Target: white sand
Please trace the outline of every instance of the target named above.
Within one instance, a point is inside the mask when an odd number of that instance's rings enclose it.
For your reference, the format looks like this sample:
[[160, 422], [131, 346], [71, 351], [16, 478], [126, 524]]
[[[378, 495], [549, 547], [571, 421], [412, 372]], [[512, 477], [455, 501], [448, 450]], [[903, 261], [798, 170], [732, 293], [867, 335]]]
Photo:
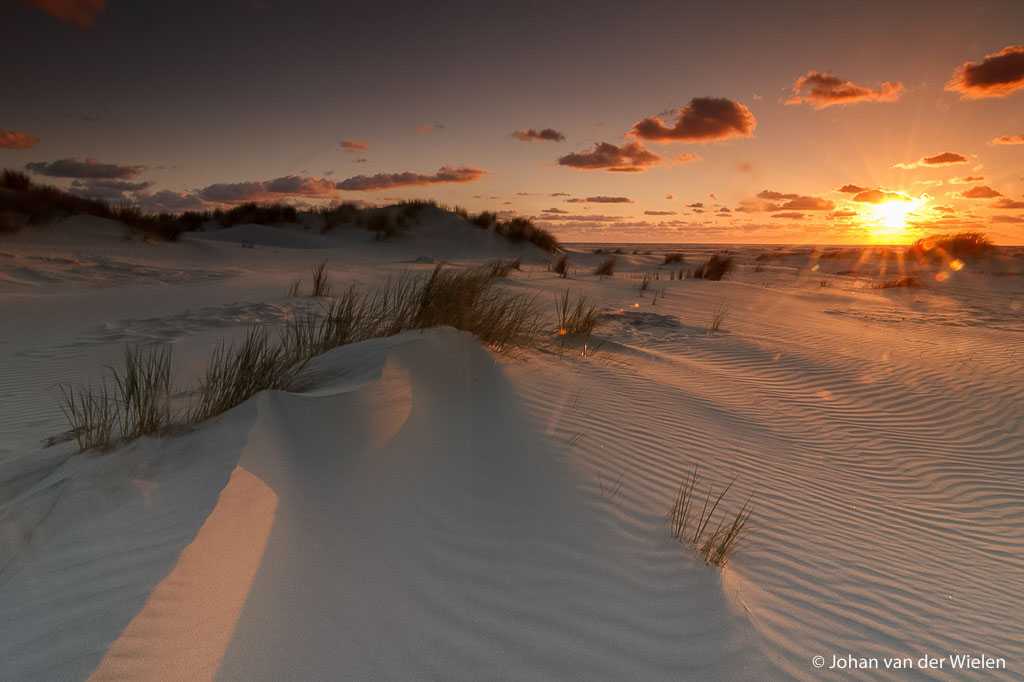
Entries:
[[[623, 255], [614, 279], [587, 274], [604, 255], [571, 253], [577, 275], [563, 281], [545, 269], [551, 257], [445, 216], [392, 243], [374, 243], [366, 231], [341, 228], [330, 233], [250, 225], [187, 237], [177, 245], [124, 242], [117, 224], [85, 218], [0, 240], [0, 679], [808, 679], [845, 679], [858, 673], [815, 669], [812, 656], [877, 657], [871, 679], [961, 678], [964, 671], [885, 670], [882, 657], [964, 654], [1004, 657], [1007, 668], [984, 672], [985, 679], [1020, 679], [1024, 672], [1024, 371], [1021, 367], [1024, 290], [1020, 255], [977, 263], [918, 289], [870, 289], [900, 266], [875, 254], [850, 275], [858, 257], [818, 260], [808, 249], [757, 264], [758, 248], [739, 251], [740, 270], [726, 282], [669, 281], [659, 255]], [[532, 293], [553, 313], [554, 294], [566, 288], [587, 293], [609, 312], [585, 356], [576, 348], [495, 356], [466, 333], [440, 328], [339, 348], [313, 361], [314, 387], [301, 394], [266, 392], [217, 419], [172, 437], [145, 438], [112, 453], [76, 455], [73, 443], [43, 444], [68, 429], [59, 410], [58, 382], [88, 383], [129, 344], [170, 342], [180, 383], [198, 373], [212, 345], [256, 320], [275, 324], [311, 300], [285, 298], [290, 281], [326, 258], [336, 290], [449, 258], [457, 265], [517, 255], [525, 265], [501, 286]], [[737, 477], [727, 502], [737, 506], [752, 490], [754, 515], [747, 544], [724, 570], [706, 566], [693, 548], [670, 539], [666, 518], [677, 483], [694, 465], [718, 489]], [[658, 299], [635, 290], [640, 273], [656, 271]], [[721, 331], [708, 332], [712, 312], [724, 300], [729, 308]], [[708, 249], [688, 249], [690, 266]]]

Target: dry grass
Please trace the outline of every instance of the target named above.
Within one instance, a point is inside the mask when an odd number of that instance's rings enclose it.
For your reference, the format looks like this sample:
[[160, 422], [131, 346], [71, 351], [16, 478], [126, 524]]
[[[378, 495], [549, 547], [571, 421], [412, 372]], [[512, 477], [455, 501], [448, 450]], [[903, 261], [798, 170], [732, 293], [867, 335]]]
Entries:
[[889, 279], [872, 285], [872, 288], [877, 289], [904, 288], [918, 288], [923, 286], [921, 279], [917, 276], [907, 276], [903, 277]]
[[985, 233], [968, 231], [954, 234], [940, 234], [916, 240], [911, 247], [910, 252], [923, 259], [928, 257], [949, 259], [956, 258], [972, 258], [985, 256], [994, 252], [996, 248], [990, 238]]
[[219, 210], [214, 212], [213, 217], [224, 227], [229, 227], [234, 225], [251, 223], [269, 225], [296, 223], [298, 216], [296, 207], [280, 204], [259, 204], [250, 202], [239, 205], [227, 211]]
[[669, 253], [664, 256], [664, 264], [666, 265], [674, 263], [683, 263], [685, 262], [683, 253]]
[[518, 217], [507, 221], [497, 222], [494, 227], [496, 233], [503, 236], [513, 243], [528, 242], [532, 243], [549, 253], [556, 253], [560, 250], [561, 246], [554, 234], [544, 228], [539, 227], [530, 220], [525, 218]]
[[617, 262], [616, 257], [609, 257], [596, 267], [593, 275], [602, 276], [613, 276]]
[[116, 434], [119, 423], [119, 414], [116, 403], [110, 396], [106, 384], [96, 388], [91, 386], [76, 391], [73, 387], [61, 385], [62, 402], [61, 408], [76, 440], [80, 451], [91, 450], [108, 450], [116, 440]]
[[295, 297], [299, 296], [299, 292], [301, 287], [302, 278], [295, 278], [292, 282], [289, 288], [287, 296], [290, 297]]
[[589, 302], [584, 294], [579, 294], [574, 302], [570, 302], [570, 292], [566, 289], [560, 297], [556, 297], [556, 313], [558, 325], [557, 333], [563, 337], [581, 335], [590, 336], [598, 323], [598, 311], [597, 306]]
[[567, 254], [563, 254], [551, 269], [562, 278], [567, 278], [569, 270], [569, 260]]
[[332, 294], [333, 289], [328, 280], [327, 262], [325, 261], [318, 264], [313, 267], [312, 291], [311, 296], [316, 297], [326, 297]]
[[697, 267], [693, 274], [693, 278], [718, 281], [733, 270], [735, 266], [735, 260], [730, 256], [725, 256], [718, 254], [713, 254], [709, 259]]
[[719, 331], [727, 316], [729, 311], [729, 306], [727, 302], [723, 300], [718, 303], [712, 314], [709, 326], [709, 330], [714, 331]]
[[749, 506], [752, 495], [748, 497], [739, 511], [734, 514], [723, 512], [714, 530], [710, 530], [713, 517], [720, 504], [733, 485], [735, 479], [712, 501], [713, 491], [710, 487], [699, 514], [694, 515], [694, 495], [699, 476], [696, 468], [682, 480], [675, 501], [669, 513], [669, 519], [671, 536], [680, 542], [692, 542], [705, 558], [705, 563], [724, 567], [738, 549], [740, 540], [744, 537], [751, 514]]

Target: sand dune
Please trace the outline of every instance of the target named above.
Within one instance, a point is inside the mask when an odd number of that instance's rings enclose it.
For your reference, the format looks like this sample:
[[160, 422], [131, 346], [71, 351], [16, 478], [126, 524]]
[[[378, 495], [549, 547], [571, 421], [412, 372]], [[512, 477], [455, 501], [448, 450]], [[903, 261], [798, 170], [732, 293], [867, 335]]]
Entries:
[[[993, 679], [1018, 679], [1024, 659], [1020, 622], [1024, 568], [1024, 376], [1017, 356], [1022, 330], [1019, 278], [969, 270], [917, 289], [872, 290], [871, 274], [840, 275], [849, 262], [809, 271], [806, 254], [774, 259], [768, 272], [754, 270], [756, 248], [737, 253], [742, 267], [728, 282], [659, 279], [643, 296], [636, 287], [642, 272], [666, 272], [657, 253], [624, 256], [617, 277], [599, 279], [587, 273], [604, 254], [571, 253], [580, 273], [564, 281], [546, 269], [547, 255], [497, 242], [454, 219], [403, 242], [375, 243], [363, 234], [325, 235], [245, 225], [217, 241], [198, 236], [175, 246], [124, 244], [102, 225], [57, 239], [34, 281], [20, 268], [43, 247], [0, 241], [0, 313], [9, 321], [0, 342], [0, 679], [845, 679], [850, 673], [814, 669], [811, 658], [983, 654], [1005, 658], [1008, 667], [985, 673]], [[107, 455], [75, 455], [72, 442], [42, 443], [65, 429], [55, 398], [57, 381], [94, 381], [99, 363], [112, 362], [125, 344], [170, 343], [181, 380], [194, 375], [212, 345], [257, 320], [276, 325], [314, 302], [284, 296], [290, 281], [326, 258], [336, 286], [371, 285], [391, 273], [427, 269], [442, 250], [469, 264], [520, 254], [525, 266], [501, 286], [533, 293], [545, 308], [564, 287], [591, 296], [606, 314], [590, 344], [496, 356], [466, 333], [440, 328], [340, 347], [314, 360], [302, 393], [267, 392], [205, 424], [159, 438], [144, 438]], [[679, 481], [697, 466], [700, 493], [736, 481], [725, 504], [732, 509], [753, 492], [752, 532], [726, 569], [706, 566], [697, 552], [670, 539], [666, 517]], [[140, 268], [130, 279], [113, 281], [101, 269], [67, 275], [72, 250], [82, 259], [119, 258]], [[152, 273], [188, 270], [218, 276], [161, 280]], [[882, 668], [869, 677], [904, 680], [909, 672]], [[936, 680], [960, 677], [948, 669], [911, 673]], [[714, 309], [728, 308], [721, 330], [708, 330]], [[711, 249], [692, 249], [691, 264]]]

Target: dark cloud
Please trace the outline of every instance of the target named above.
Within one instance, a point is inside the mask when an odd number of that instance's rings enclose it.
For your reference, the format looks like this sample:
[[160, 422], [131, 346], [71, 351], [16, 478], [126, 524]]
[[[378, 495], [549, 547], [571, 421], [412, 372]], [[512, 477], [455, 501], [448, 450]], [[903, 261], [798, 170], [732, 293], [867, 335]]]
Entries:
[[781, 193], [770, 190], [763, 190], [756, 195], [757, 198], [771, 200], [797, 199], [800, 195], [793, 193]]
[[106, 0], [20, 0], [23, 4], [41, 9], [55, 18], [75, 24], [85, 28], [90, 28], [93, 24], [95, 14], [104, 11], [106, 4]]
[[689, 204], [686, 206], [689, 208], [701, 209], [704, 208], [704, 204], [701, 202], [697, 202]]
[[27, 149], [32, 147], [40, 141], [39, 138], [32, 137], [24, 133], [4, 130], [0, 130], [0, 149]]
[[955, 70], [950, 81], [945, 86], [946, 91], [961, 93], [961, 99], [972, 99], [992, 97], [1004, 97], [1015, 91], [1024, 87], [1024, 45], [1006, 47], [998, 53], [987, 55], [981, 63], [967, 62]]
[[675, 215], [678, 213], [675, 211], [667, 211], [649, 210], [645, 210], [644, 213], [645, 215], [658, 216], [668, 216]]
[[369, 150], [369, 145], [367, 142], [358, 140], [344, 140], [339, 143], [344, 152], [355, 154], [359, 152]]
[[991, 144], [998, 145], [1009, 145], [1024, 144], [1024, 134], [1020, 134], [1018, 135], [1006, 135], [996, 138], [991, 141]]
[[634, 203], [634, 201], [628, 197], [618, 196], [591, 196], [586, 198], [586, 202], [591, 203]]
[[625, 218], [618, 216], [597, 215], [553, 214], [545, 213], [543, 217], [545, 220], [562, 221], [583, 221], [600, 222], [604, 223], [609, 222], [617, 222], [625, 220]]
[[153, 183], [148, 181], [138, 182], [131, 182], [120, 180], [101, 180], [74, 180], [71, 185], [71, 190], [91, 190], [98, 191], [103, 190], [113, 192], [136, 192], [144, 190], [150, 187]]
[[857, 194], [852, 200], [861, 203], [878, 204], [885, 203], [889, 201], [911, 201], [910, 197], [902, 193], [896, 192], [891, 192], [878, 189], [872, 189]]
[[805, 214], [798, 212], [785, 212], [783, 213], [776, 213], [771, 216], [773, 218], [796, 219], [803, 219], [805, 216]]
[[949, 184], [965, 184], [973, 182], [980, 182], [984, 180], [984, 176], [968, 176], [964, 177], [959, 177], [953, 178], [949, 180]]
[[34, 173], [51, 177], [94, 179], [130, 179], [145, 170], [145, 166], [133, 166], [115, 163], [101, 163], [95, 159], [86, 159], [82, 161], [72, 158], [66, 158], [51, 162], [35, 162], [26, 164], [26, 169]]
[[727, 207], [720, 207], [722, 208], [718, 209], [718, 213], [725, 214], [731, 213], [732, 211]]
[[551, 141], [558, 142], [566, 140], [565, 135], [551, 128], [546, 128], [539, 131], [532, 129], [522, 130], [518, 130], [512, 133], [512, 136], [522, 141], [528, 142], [539, 141]]
[[571, 198], [564, 201], [567, 203], [586, 203], [586, 199], [584, 198]]
[[266, 182], [266, 191], [273, 194], [280, 194], [318, 198], [322, 197], [335, 196], [337, 188], [335, 181], [321, 178], [295, 175], [289, 175]]
[[1004, 215], [997, 215], [990, 218], [990, 222], [997, 223], [1024, 223], [1024, 218], [1016, 216]]
[[542, 213], [549, 214], [568, 214], [569, 212], [562, 209], [555, 207], [542, 210]]
[[983, 199], [1001, 197], [1001, 193], [986, 185], [979, 185], [964, 191], [959, 194], [960, 197], [970, 199]]
[[239, 203], [267, 199], [266, 182], [241, 182], [239, 183], [218, 183], [212, 184], [198, 191], [196, 195], [204, 201], [220, 203]]
[[652, 116], [635, 123], [631, 133], [642, 139], [660, 142], [706, 142], [729, 139], [736, 137], [751, 137], [756, 127], [756, 119], [746, 106], [725, 98], [702, 97], [692, 99], [688, 105], [679, 110], [677, 119], [673, 126], [668, 128], [659, 116]]
[[853, 184], [847, 184], [835, 191], [843, 193], [855, 194], [867, 191], [867, 188], [863, 187]]
[[848, 210], [842, 210], [838, 211], [835, 211], [825, 216], [829, 219], [837, 219], [857, 217], [859, 215], [856, 211]]
[[570, 194], [566, 192], [554, 192], [549, 194], [552, 197], [557, 197], [570, 196]]
[[656, 164], [661, 161], [661, 157], [649, 151], [640, 142], [630, 142], [620, 147], [609, 142], [601, 142], [596, 144], [593, 150], [565, 155], [558, 159], [558, 164], [582, 170], [590, 170], [603, 169], [614, 172], [642, 172], [649, 166]]
[[952, 152], [945, 152], [929, 157], [923, 157], [913, 162], [907, 163], [900, 163], [894, 164], [893, 168], [908, 169], [913, 169], [918, 167], [927, 166], [933, 167], [954, 165], [968, 163], [969, 159], [964, 155]]
[[466, 183], [476, 181], [484, 177], [488, 173], [481, 169], [470, 166], [462, 166], [458, 167], [444, 166], [432, 175], [414, 172], [390, 173], [379, 173], [372, 176], [360, 175], [354, 176], [337, 183], [337, 189], [353, 191], [370, 191], [395, 187], [420, 186], [449, 183]]
[[1015, 200], [1008, 197], [1004, 197], [992, 204], [990, 208], [1005, 209], [1024, 209], [1024, 202]]
[[785, 104], [797, 104], [808, 101], [816, 110], [835, 105], [863, 102], [890, 102], [898, 100], [905, 88], [901, 82], [884, 82], [873, 88], [855, 85], [851, 81], [843, 80], [832, 74], [813, 71], [809, 71], [806, 75], [798, 78], [793, 87], [793, 94]]
[[783, 204], [782, 208], [788, 210], [831, 210], [835, 208], [835, 203], [829, 200], [816, 197], [806, 196], [800, 196]]

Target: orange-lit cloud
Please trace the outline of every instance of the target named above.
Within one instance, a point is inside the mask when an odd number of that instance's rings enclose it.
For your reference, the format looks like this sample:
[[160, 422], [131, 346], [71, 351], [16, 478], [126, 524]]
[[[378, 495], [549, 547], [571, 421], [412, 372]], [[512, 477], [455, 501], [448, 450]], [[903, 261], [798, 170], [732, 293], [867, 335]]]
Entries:
[[850, 210], [842, 210], [838, 211], [835, 211], [825, 216], [829, 219], [835, 219], [850, 218], [859, 216], [858, 212]]
[[967, 184], [973, 182], [980, 182], [985, 180], [984, 176], [967, 176], [965, 177], [958, 177], [948, 180], [948, 184]]
[[582, 170], [590, 170], [603, 169], [614, 172], [642, 172], [648, 167], [661, 162], [661, 157], [649, 151], [640, 142], [629, 142], [621, 147], [607, 142], [596, 143], [593, 150], [569, 154], [558, 158], [558, 164]]
[[701, 160], [699, 155], [691, 153], [682, 153], [684, 154], [673, 155], [671, 162], [671, 166], [678, 166], [683, 165]]
[[796, 219], [803, 219], [805, 216], [805, 214], [798, 212], [784, 212], [782, 213], [776, 213], [771, 216], [773, 218]]
[[430, 175], [416, 172], [388, 173], [379, 173], [372, 176], [360, 175], [354, 176], [337, 183], [337, 189], [353, 191], [370, 191], [396, 187], [421, 186], [450, 183], [465, 183], [477, 181], [486, 175], [487, 171], [471, 166], [444, 166], [435, 173]]
[[443, 124], [424, 124], [417, 127], [416, 132], [420, 134], [430, 132], [430, 131], [443, 129]]
[[879, 204], [886, 203], [892, 201], [902, 201], [907, 202], [912, 201], [912, 198], [900, 192], [893, 192], [877, 189], [873, 189], [859, 193], [852, 200], [860, 203]]
[[26, 149], [30, 148], [39, 142], [39, 138], [32, 137], [24, 133], [12, 131], [0, 130], [0, 149]]
[[589, 203], [635, 203], [632, 199], [622, 196], [591, 196], [582, 201]]
[[983, 199], [1001, 197], [1001, 193], [986, 185], [980, 185], [971, 188], [960, 193], [958, 196], [969, 199]]
[[266, 190], [270, 193], [310, 197], [315, 198], [333, 196], [336, 192], [336, 182], [330, 179], [293, 175], [289, 175], [266, 182]]
[[359, 152], [369, 150], [369, 145], [367, 142], [358, 140], [344, 140], [340, 142], [341, 148], [346, 152], [354, 154]]
[[675, 215], [678, 213], [675, 211], [665, 211], [649, 210], [645, 210], [643, 215], [660, 216], [668, 216]]
[[636, 123], [631, 131], [633, 135], [642, 139], [658, 142], [707, 142], [724, 140], [737, 137], [752, 137], [756, 126], [756, 119], [747, 107], [737, 102], [724, 98], [701, 97], [692, 99], [689, 104], [679, 110], [677, 119], [673, 126], [668, 128], [659, 116], [648, 117]]
[[1004, 215], [997, 215], [990, 218], [990, 222], [997, 223], [1024, 223], [1024, 218], [1016, 216]]
[[1006, 135], [993, 139], [990, 144], [997, 145], [1009, 145], [1024, 144], [1024, 133], [1019, 135]]
[[847, 184], [835, 191], [843, 193], [857, 194], [868, 190], [864, 187], [853, 184]]
[[114, 163], [102, 163], [92, 157], [81, 161], [71, 157], [51, 162], [34, 162], [26, 164], [26, 169], [34, 173], [51, 177], [105, 179], [130, 179], [145, 170], [145, 166], [136, 166]]
[[214, 183], [194, 193], [203, 201], [216, 203], [229, 204], [251, 201], [276, 201], [285, 196], [294, 196], [312, 198], [323, 198], [334, 197], [337, 191], [336, 182], [328, 179], [295, 175], [289, 175], [270, 180], [233, 183]]
[[55, 18], [76, 24], [85, 28], [90, 28], [93, 24], [95, 14], [104, 11], [106, 4], [106, 0], [20, 0], [23, 4], [41, 9]]
[[906, 169], [912, 169], [920, 167], [934, 167], [954, 165], [968, 163], [969, 159], [964, 155], [952, 152], [944, 152], [942, 153], [928, 157], [923, 157], [913, 162], [907, 163], [900, 163], [894, 164], [893, 168]]
[[782, 193], [770, 190], [763, 190], [753, 198], [742, 200], [736, 211], [746, 213], [784, 211], [831, 210], [835, 208], [834, 202], [817, 197], [805, 196], [794, 193]]
[[562, 209], [555, 207], [542, 210], [542, 213], [549, 214], [568, 214], [569, 212]]
[[806, 75], [798, 78], [793, 87], [793, 95], [786, 101], [787, 105], [809, 102], [816, 110], [835, 105], [863, 102], [890, 102], [897, 101], [905, 88], [901, 82], [884, 82], [873, 88], [856, 85], [850, 81], [841, 79], [834, 74], [810, 71]]
[[974, 99], [992, 97], [1004, 97], [1017, 90], [1024, 88], [1024, 45], [1006, 47], [998, 53], [987, 55], [981, 63], [967, 62], [955, 70], [950, 81], [945, 86], [946, 91], [961, 93], [961, 99]]
[[528, 142], [539, 141], [550, 141], [559, 142], [565, 140], [565, 135], [551, 128], [546, 128], [539, 131], [533, 129], [519, 130], [512, 133], [512, 136], [522, 141]]
[[1015, 200], [1005, 196], [994, 203], [989, 207], [1000, 209], [1024, 209], [1024, 202]]

